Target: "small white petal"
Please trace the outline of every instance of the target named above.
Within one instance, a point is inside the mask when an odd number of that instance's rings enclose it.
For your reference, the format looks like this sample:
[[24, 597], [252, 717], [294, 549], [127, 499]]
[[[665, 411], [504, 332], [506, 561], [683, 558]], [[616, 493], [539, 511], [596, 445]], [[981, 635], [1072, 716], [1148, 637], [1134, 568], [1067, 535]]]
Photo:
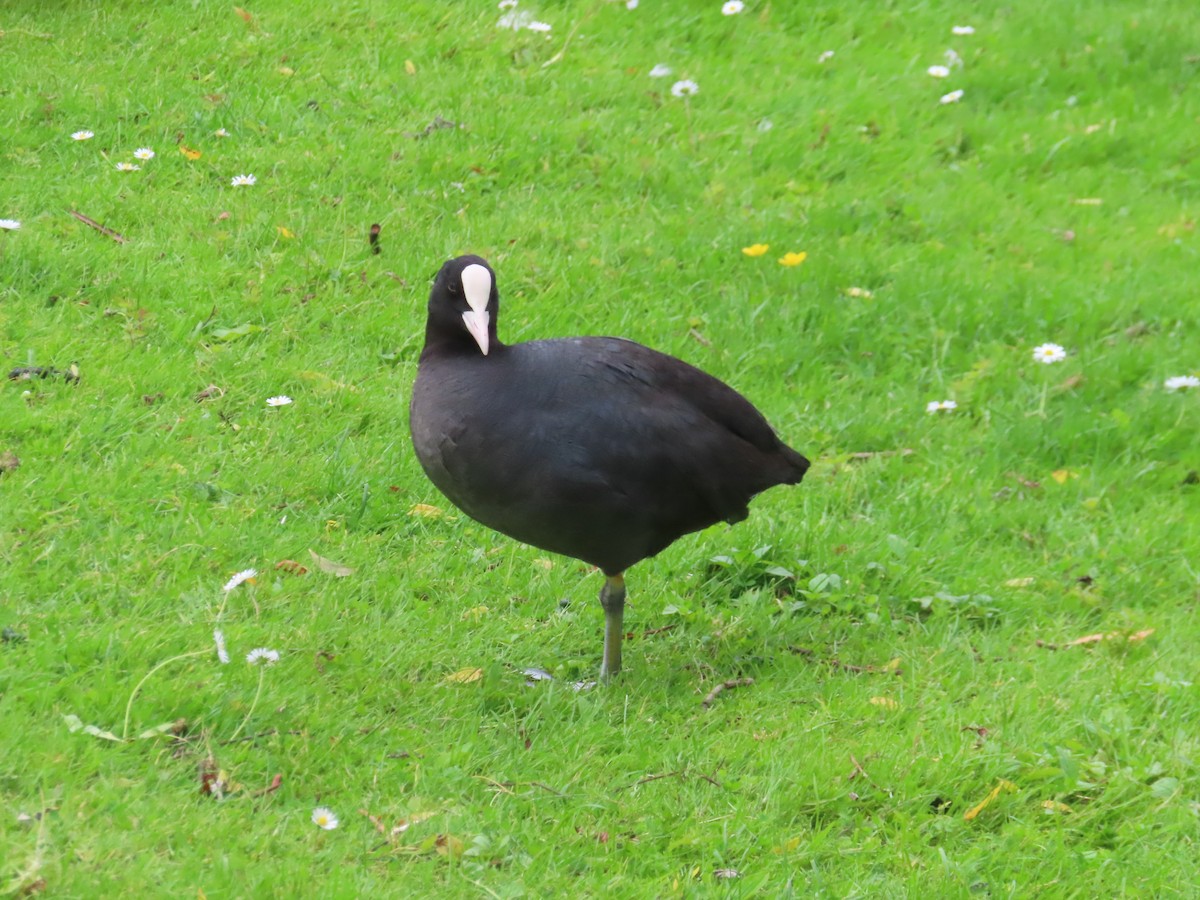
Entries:
[[224, 585], [223, 590], [227, 592], [231, 591], [246, 581], [254, 578], [257, 574], [257, 569], [251, 568], [238, 572], [230, 578], [228, 582]]
[[219, 660], [222, 664], [229, 664], [230, 658], [227, 649], [224, 635], [220, 629], [215, 629], [213, 633], [213, 637], [216, 647], [217, 653]]
[[976, 32], [975, 31], [974, 27], [969, 25], [963, 26], [956, 25], [952, 27], [952, 34], [961, 36], [972, 35]]
[[649, 77], [656, 78], [665, 77], [671, 75], [673, 70], [669, 66], [660, 63], [655, 65], [649, 72]]
[[927, 73], [931, 76], [937, 78], [944, 78], [949, 76], [950, 70], [946, 66], [940, 65], [934, 65], [927, 68]]
[[818, 63], [824, 63], [831, 59], [835, 56], [835, 52], [832, 50], [826, 50], [821, 53], [817, 58]]
[[1176, 392], [1190, 390], [1200, 388], [1200, 378], [1189, 375], [1183, 376], [1176, 376], [1168, 378], [1164, 381], [1164, 387], [1169, 392]]
[[631, 10], [637, 9], [639, 5], [639, 0], [626, 0], [626, 9]]

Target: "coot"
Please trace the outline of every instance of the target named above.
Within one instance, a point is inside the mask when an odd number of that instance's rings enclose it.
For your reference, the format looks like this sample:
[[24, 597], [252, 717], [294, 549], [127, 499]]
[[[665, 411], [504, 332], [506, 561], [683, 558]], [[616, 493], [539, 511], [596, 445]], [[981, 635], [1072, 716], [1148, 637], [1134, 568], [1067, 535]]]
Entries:
[[429, 299], [426, 333], [410, 407], [410, 428], [416, 455], [431, 481], [455, 506], [480, 523], [520, 541], [595, 565], [607, 576], [599, 597], [606, 616], [601, 678], [608, 679], [620, 670], [625, 587], [623, 573], [636, 562], [658, 553], [681, 536], [721, 521], [736, 522], [748, 516], [748, 500], [774, 485], [800, 483], [810, 461], [780, 441], [763, 416], [733, 388], [685, 362], [622, 338], [594, 337], [542, 340], [505, 346], [496, 338], [499, 300], [494, 271], [484, 259], [469, 254], [445, 262], [436, 278]]

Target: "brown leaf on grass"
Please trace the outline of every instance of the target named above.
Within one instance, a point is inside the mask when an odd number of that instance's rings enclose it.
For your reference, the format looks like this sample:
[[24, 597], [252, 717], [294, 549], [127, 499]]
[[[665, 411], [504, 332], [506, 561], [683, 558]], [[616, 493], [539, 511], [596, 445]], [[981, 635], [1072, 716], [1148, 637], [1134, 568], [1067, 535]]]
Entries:
[[15, 471], [21, 464], [19, 459], [15, 454], [10, 451], [0, 452], [0, 474], [8, 472]]
[[964, 821], [972, 821], [1004, 792], [1016, 792], [1019, 790], [1016, 785], [1009, 781], [1001, 779], [988, 795], [979, 803], [964, 813]]
[[458, 838], [448, 834], [438, 834], [435, 839], [434, 847], [438, 855], [445, 856], [456, 859], [462, 856], [465, 849], [465, 844]]
[[1152, 628], [1139, 631], [1131, 634], [1115, 631], [1107, 633], [1099, 633], [1088, 635], [1068, 641], [1062, 644], [1063, 647], [1079, 646], [1096, 644], [1106, 640], [1118, 640], [1124, 638], [1133, 643], [1143, 641], [1156, 631]]
[[285, 559], [275, 563], [274, 569], [282, 571], [295, 575], [306, 575], [310, 571], [307, 567], [292, 559]]
[[481, 680], [483, 676], [483, 670], [479, 667], [468, 667], [459, 670], [446, 676], [443, 680], [446, 683], [472, 683]]
[[310, 549], [309, 553], [315, 563], [320, 570], [338, 577], [345, 577], [351, 575], [355, 570], [352, 568], [323, 557], [319, 555]]
[[1085, 382], [1084, 375], [1076, 374], [1069, 377], [1055, 387], [1056, 393], [1063, 393], [1071, 391], [1075, 389]]
[[214, 384], [211, 384], [194, 395], [194, 401], [199, 403], [225, 395], [225, 390]]
[[190, 161], [194, 161], [200, 159], [202, 155], [201, 150], [190, 148], [182, 143], [178, 145], [181, 154]]
[[414, 64], [411, 59], [406, 59], [404, 63], [405, 70], [407, 74], [411, 76], [416, 74], [416, 68]]
[[242, 8], [235, 6], [233, 11], [248, 24], [252, 24], [254, 20], [253, 15]]
[[415, 517], [432, 518], [440, 518], [444, 516], [444, 512], [439, 508], [429, 504], [419, 503], [411, 507], [408, 514]]

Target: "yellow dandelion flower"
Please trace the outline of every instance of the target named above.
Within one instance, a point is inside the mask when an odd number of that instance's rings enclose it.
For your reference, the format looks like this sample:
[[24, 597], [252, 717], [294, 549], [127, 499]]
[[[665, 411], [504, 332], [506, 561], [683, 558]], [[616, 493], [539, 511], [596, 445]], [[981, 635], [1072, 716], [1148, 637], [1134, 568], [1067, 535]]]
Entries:
[[750, 246], [742, 248], [742, 252], [749, 257], [758, 257], [763, 255], [769, 251], [769, 244], [757, 243]]
[[799, 265], [805, 261], [807, 257], [807, 252], [788, 252], [777, 261], [784, 266], [791, 267]]

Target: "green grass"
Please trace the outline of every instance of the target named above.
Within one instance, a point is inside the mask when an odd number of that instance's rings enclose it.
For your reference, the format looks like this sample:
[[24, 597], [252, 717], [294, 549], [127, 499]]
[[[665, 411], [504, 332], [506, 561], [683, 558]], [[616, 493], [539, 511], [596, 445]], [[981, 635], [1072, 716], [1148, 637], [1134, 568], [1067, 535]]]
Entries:
[[[1196, 298], [1200, 23], [1187, 4], [1023, 2], [973, 13], [948, 3], [750, 3], [742, 16], [722, 17], [719, 2], [531, 2], [551, 36], [498, 31], [495, 3], [259, 3], [247, 23], [229, 4], [15, 3], [0, 13], [0, 216], [23, 224], [0, 234], [0, 349], [5, 367], [78, 365], [82, 378], [0, 384], [0, 448], [21, 462], [0, 478], [0, 760], [0, 891], [68, 896], [699, 896], [1195, 896], [1200, 788], [1196, 647], [1200, 637], [1200, 396], [1163, 391], [1164, 377], [1200, 372]], [[598, 574], [495, 535], [448, 509], [413, 459], [405, 422], [430, 276], [448, 255], [482, 253], [499, 273], [503, 339], [618, 333], [680, 356], [737, 386], [816, 464], [803, 486], [761, 496], [747, 522], [691, 536], [631, 571], [625, 675], [607, 688], [571, 690], [599, 666]], [[182, 733], [120, 743], [69, 730], [65, 715], [121, 736], [183, 718]], [[951, 46], [966, 63], [941, 82], [924, 73]], [[1067, 347], [1067, 361], [1042, 367], [1030, 355], [1045, 340]], [[255, 670], [242, 660], [256, 646], [279, 649], [279, 665]], [[223, 772], [224, 800], [200, 792], [204, 764]], [[309, 822], [315, 804], [333, 807], [342, 825], [326, 833]], [[1109, 631], [1123, 636], [1094, 647], [1040, 647]], [[144, 145], [158, 154], [132, 174], [113, 169]], [[684, 102], [667, 91], [676, 76], [696, 79], [701, 92]], [[71, 208], [126, 236], [121, 245], [66, 214]], [[319, 571], [308, 550], [354, 569], [346, 578]], [[219, 624], [235, 658], [220, 666], [210, 636]], [[253, 565], [259, 578], [224, 595], [230, 574]], [[390, 827], [412, 816], [411, 828], [386, 839], [359, 810]], [[702, 707], [719, 682], [754, 678]], [[931, 417], [924, 404], [947, 397], [960, 408]], [[461, 125], [415, 139], [438, 115]], [[382, 254], [371, 255], [366, 232], [380, 222]], [[478, 666], [483, 677], [457, 684], [446, 676]], [[803, 249], [807, 262], [787, 269], [776, 258]], [[556, 677], [526, 688], [529, 665]]]

